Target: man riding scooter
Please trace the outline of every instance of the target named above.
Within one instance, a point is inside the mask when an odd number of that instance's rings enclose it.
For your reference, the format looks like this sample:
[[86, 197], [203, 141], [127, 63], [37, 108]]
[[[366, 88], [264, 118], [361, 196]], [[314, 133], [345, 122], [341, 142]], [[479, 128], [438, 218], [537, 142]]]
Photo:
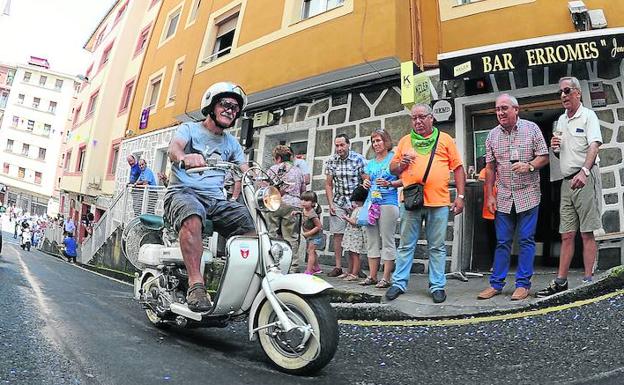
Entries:
[[237, 202], [228, 201], [223, 193], [225, 172], [217, 170], [209, 170], [202, 173], [186, 173], [185, 169], [205, 166], [207, 158], [213, 158], [238, 164], [243, 172], [247, 170], [243, 150], [235, 137], [224, 131], [233, 126], [246, 104], [246, 95], [238, 85], [227, 82], [219, 82], [208, 88], [201, 101], [201, 111], [205, 118], [203, 122], [187, 122], [180, 125], [171, 140], [168, 149], [169, 158], [172, 162], [171, 176], [164, 202], [165, 216], [179, 234], [180, 247], [188, 275], [187, 303], [190, 310], [197, 312], [209, 311], [212, 305], [206, 291], [204, 279], [200, 272], [200, 265], [203, 251], [202, 234], [205, 219], [211, 219], [216, 232], [226, 238], [236, 235], [255, 235], [255, 227], [251, 216], [245, 206]]

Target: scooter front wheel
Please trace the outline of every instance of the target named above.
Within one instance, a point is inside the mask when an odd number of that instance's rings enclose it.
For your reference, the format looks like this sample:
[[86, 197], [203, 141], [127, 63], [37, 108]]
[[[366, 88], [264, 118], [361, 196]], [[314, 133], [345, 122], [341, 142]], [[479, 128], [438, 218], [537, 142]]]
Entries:
[[[286, 333], [277, 325], [258, 330], [260, 344], [267, 357], [280, 371], [292, 374], [306, 374], [321, 370], [333, 357], [337, 348], [339, 335], [336, 315], [330, 304], [327, 296], [303, 297], [293, 292], [281, 292], [276, 294], [285, 307], [286, 314], [295, 325], [302, 327]], [[277, 322], [278, 318], [269, 301], [265, 300], [260, 309], [257, 320], [257, 326], [260, 327]], [[311, 333], [306, 337], [304, 331], [307, 327]]]

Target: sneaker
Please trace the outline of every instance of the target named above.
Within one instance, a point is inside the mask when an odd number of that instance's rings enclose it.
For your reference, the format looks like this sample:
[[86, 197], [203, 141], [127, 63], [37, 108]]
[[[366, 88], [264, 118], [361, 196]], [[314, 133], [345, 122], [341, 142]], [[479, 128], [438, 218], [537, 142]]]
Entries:
[[342, 268], [337, 267], [333, 269], [328, 273], [327, 274], [328, 277], [337, 277], [344, 273], [343, 272]]
[[582, 283], [584, 284], [588, 284], [593, 282], [593, 278], [591, 276], [589, 277], [585, 277], [582, 279]]
[[439, 289], [440, 290], [435, 290], [435, 291], [431, 293], [432, 298], [434, 303], [441, 303], [445, 301], [447, 297], [446, 296], [445, 290]]
[[205, 288], [204, 284], [200, 283], [195, 283], [188, 289], [186, 298], [189, 310], [196, 312], [204, 312], [208, 311], [212, 308], [212, 304], [209, 296]]
[[318, 275], [323, 273], [322, 269], [320, 267], [316, 269], [313, 269], [311, 273], [314, 275]]
[[551, 281], [548, 287], [537, 292], [536, 295], [537, 298], [547, 297], [564, 291], [568, 289], [568, 284], [567, 280], [564, 284], [558, 284], [555, 280]]
[[396, 299], [396, 298], [405, 292], [398, 287], [396, 286], [392, 286], [386, 291], [385, 296], [386, 298], [391, 301]]

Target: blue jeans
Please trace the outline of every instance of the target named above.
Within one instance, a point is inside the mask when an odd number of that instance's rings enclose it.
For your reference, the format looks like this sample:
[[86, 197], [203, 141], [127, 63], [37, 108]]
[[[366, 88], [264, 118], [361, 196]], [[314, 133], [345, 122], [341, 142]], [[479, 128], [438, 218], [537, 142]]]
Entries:
[[496, 210], [495, 225], [497, 242], [494, 259], [493, 272], [490, 278], [490, 283], [493, 288], [501, 291], [505, 284], [505, 279], [509, 269], [512, 243], [515, 231], [518, 230], [518, 238], [520, 250], [518, 258], [518, 266], [516, 274], [516, 287], [523, 287], [528, 289], [532, 286], [530, 281], [533, 274], [533, 268], [535, 252], [535, 242], [534, 237], [538, 216], [538, 205], [530, 210], [519, 213], [514, 212], [516, 208], [512, 207], [511, 214], [506, 214]]
[[444, 288], [446, 283], [445, 268], [447, 255], [445, 241], [448, 223], [449, 207], [426, 207], [412, 211], [404, 211], [401, 217], [400, 231], [401, 239], [397, 253], [396, 266], [392, 278], [393, 285], [405, 292], [409, 279], [417, 243], [420, 233], [423, 220], [425, 221], [425, 229], [429, 255], [429, 275], [430, 291], [433, 292]]

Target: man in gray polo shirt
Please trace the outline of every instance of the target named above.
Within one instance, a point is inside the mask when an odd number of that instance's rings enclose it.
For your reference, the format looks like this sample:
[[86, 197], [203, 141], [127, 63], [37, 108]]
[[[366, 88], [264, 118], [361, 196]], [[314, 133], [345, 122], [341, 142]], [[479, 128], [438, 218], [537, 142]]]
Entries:
[[593, 269], [597, 254], [597, 246], [593, 232], [601, 228], [601, 213], [602, 195], [598, 153], [602, 140], [599, 122], [595, 113], [581, 104], [581, 85], [576, 77], [564, 77], [559, 80], [560, 95], [565, 111], [559, 118], [551, 143], [553, 150], [559, 153], [561, 172], [564, 177], [561, 188], [560, 221], [560, 230], [562, 241], [557, 278], [546, 288], [536, 293], [538, 297], [545, 297], [568, 289], [567, 276], [574, 253], [574, 241], [576, 233], [579, 229], [583, 240], [584, 282], [591, 282], [593, 273]]

